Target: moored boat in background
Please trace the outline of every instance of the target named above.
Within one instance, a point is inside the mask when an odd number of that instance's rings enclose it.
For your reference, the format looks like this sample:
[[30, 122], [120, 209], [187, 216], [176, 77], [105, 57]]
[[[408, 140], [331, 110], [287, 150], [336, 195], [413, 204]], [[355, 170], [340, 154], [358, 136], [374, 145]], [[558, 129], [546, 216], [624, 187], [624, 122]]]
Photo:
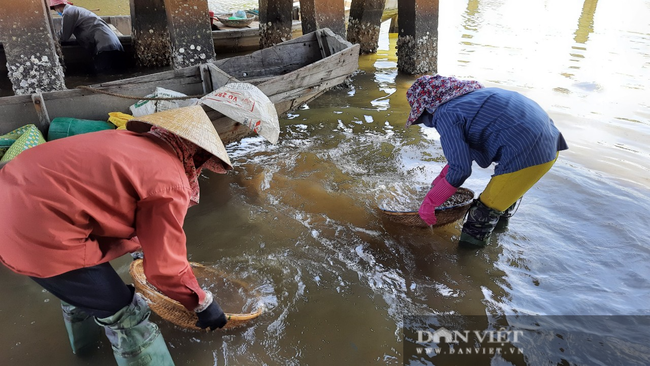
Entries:
[[[0, 98], [0, 135], [27, 124], [35, 124], [46, 135], [50, 121], [57, 117], [65, 117], [92, 120], [108, 120], [108, 113], [115, 112], [129, 113], [129, 107], [151, 93], [158, 87], [197, 97], [205, 95], [230, 82], [246, 82], [256, 85], [274, 104], [280, 116], [319, 96], [328, 90], [342, 83], [358, 69], [359, 45], [353, 45], [327, 29], [321, 29], [297, 38], [248, 54], [214, 61], [209, 63], [92, 85], [81, 88]], [[218, 112], [205, 107], [224, 143], [235, 141], [252, 133], [248, 128]]]

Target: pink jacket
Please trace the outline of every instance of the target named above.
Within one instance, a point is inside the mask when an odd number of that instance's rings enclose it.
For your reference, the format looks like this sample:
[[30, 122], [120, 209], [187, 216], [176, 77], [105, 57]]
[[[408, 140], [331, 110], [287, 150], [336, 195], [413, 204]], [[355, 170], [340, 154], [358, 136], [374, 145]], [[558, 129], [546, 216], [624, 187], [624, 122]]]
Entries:
[[0, 170], [0, 261], [15, 272], [30, 276], [44, 278], [109, 261], [141, 248], [144, 253], [144, 271], [150, 283], [192, 311], [207, 296], [199, 286], [187, 260], [186, 241], [183, 224], [187, 212], [190, 194], [189, 183], [181, 163], [170, 147], [156, 137], [125, 131], [108, 130], [54, 140], [24, 151]]

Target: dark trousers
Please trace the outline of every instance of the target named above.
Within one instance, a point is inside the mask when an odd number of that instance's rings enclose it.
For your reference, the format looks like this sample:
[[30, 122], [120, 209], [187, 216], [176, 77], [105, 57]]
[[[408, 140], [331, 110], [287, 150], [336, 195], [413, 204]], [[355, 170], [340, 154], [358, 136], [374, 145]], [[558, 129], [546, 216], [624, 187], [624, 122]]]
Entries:
[[96, 55], [93, 60], [94, 66], [94, 72], [97, 74], [118, 74], [126, 72], [127, 69], [126, 56], [125, 52], [116, 50], [114, 51], [108, 51], [102, 52]]
[[48, 278], [42, 278], [30, 277], [37, 283], [61, 300], [82, 310], [88, 314], [100, 318], [111, 316], [124, 307], [130, 304], [133, 298], [134, 288], [125, 284], [109, 263], [103, 263], [96, 266], [78, 269]]

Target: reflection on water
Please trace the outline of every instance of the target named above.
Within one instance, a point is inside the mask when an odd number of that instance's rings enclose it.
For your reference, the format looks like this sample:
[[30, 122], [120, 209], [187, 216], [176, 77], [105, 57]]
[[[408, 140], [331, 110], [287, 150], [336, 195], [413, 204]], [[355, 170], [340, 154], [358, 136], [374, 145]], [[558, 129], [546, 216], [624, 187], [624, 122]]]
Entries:
[[[459, 52], [459, 56], [469, 56], [473, 51], [472, 49], [474, 45], [472, 38], [473, 39], [478, 30], [482, 20], [479, 11], [479, 0], [468, 0], [467, 7], [463, 19], [463, 27], [465, 30], [461, 36], [463, 39], [462, 44], [466, 46]], [[463, 63], [469, 63], [469, 57], [466, 59], [458, 59], [458, 62]]]
[[465, 20], [463, 26], [468, 32], [462, 35], [463, 38], [471, 39], [477, 31], [480, 20], [478, 17], [479, 13], [479, 0], [469, 0], [467, 4], [467, 8], [464, 16]]
[[594, 30], [594, 17], [598, 1], [596, 0], [585, 0], [581, 14], [578, 23], [578, 27], [575, 32], [574, 42], [578, 43], [583, 44], [587, 43], [589, 36]]
[[[160, 326], [178, 365], [268, 365], [402, 364], [402, 320], [404, 315], [449, 313], [492, 316], [496, 325], [513, 315], [567, 315], [650, 314], [650, 249], [647, 243], [650, 175], [649, 167], [650, 105], [646, 99], [650, 82], [650, 10], [643, 0], [585, 2], [560, 0], [525, 2], [513, 0], [480, 0], [467, 2], [441, 1], [439, 73], [469, 78], [525, 93], [548, 110], [570, 145], [550, 172], [526, 195], [508, 230], [495, 236], [489, 247], [479, 251], [458, 251], [459, 224], [434, 230], [405, 228], [385, 221], [378, 210], [381, 199], [393, 192], [405, 199], [430, 182], [445, 164], [436, 131], [418, 126], [403, 128], [409, 109], [404, 93], [416, 77], [397, 73], [394, 35], [382, 34], [377, 55], [363, 55], [350, 87], [334, 90], [282, 119], [279, 145], [271, 145], [260, 138], [249, 138], [226, 147], [236, 170], [226, 176], [206, 175], [201, 180], [201, 204], [191, 209], [185, 223], [190, 260], [216, 267], [244, 281], [259, 293], [267, 311], [246, 328], [207, 334], [184, 331], [153, 317]], [[105, 340], [91, 356], [77, 357], [68, 352], [67, 340], [55, 298], [24, 278], [0, 268], [0, 321], [5, 327], [0, 336], [0, 364], [114, 365], [109, 346]], [[560, 339], [542, 351], [510, 359], [484, 355], [473, 359], [475, 364], [534, 364], [563, 362], [565, 342]], [[476, 168], [464, 185], [478, 193], [485, 187], [493, 171]], [[584, 48], [578, 69], [566, 53], [579, 44]], [[128, 257], [113, 264], [128, 280]], [[462, 364], [457, 358], [433, 361], [436, 365]]]
[[[576, 44], [572, 46], [572, 52], [570, 55], [575, 58], [571, 60], [577, 63], [569, 67], [573, 69], [579, 69], [578, 61], [585, 57], [584, 54], [586, 50], [586, 46], [585, 46], [589, 39], [589, 35], [594, 31], [594, 16], [597, 4], [597, 0], [585, 0], [581, 14], [578, 22], [578, 26], [575, 32], [574, 40]], [[565, 76], [570, 77], [574, 75], [566, 73]]]

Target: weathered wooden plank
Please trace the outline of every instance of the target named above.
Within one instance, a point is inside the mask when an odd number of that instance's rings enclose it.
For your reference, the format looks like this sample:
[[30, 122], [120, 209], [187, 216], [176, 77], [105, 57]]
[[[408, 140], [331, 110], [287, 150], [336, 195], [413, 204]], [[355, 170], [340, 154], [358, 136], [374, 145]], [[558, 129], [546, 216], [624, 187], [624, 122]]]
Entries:
[[[337, 51], [332, 43], [334, 41], [333, 37], [328, 36], [327, 32], [324, 30], [320, 30], [318, 31], [317, 32], [317, 37], [322, 48], [322, 53], [326, 57], [330, 56], [336, 53]], [[334, 43], [338, 43], [340, 42], [336, 42]]]
[[271, 48], [259, 50], [247, 55], [233, 57], [215, 61], [215, 64], [224, 71], [240, 79], [263, 77], [269, 75], [275, 75], [291, 71], [314, 62], [322, 58], [319, 51], [317, 41], [314, 34], [309, 34], [277, 45]]
[[272, 79], [257, 86], [266, 94], [270, 96], [274, 95], [280, 92], [284, 89], [291, 89], [306, 85], [317, 85], [331, 78], [335, 78], [341, 75], [348, 75], [355, 71], [358, 67], [358, 63], [359, 45], [355, 45], [349, 49], [290, 73], [284, 75], [283, 79], [283, 83], [277, 83]]
[[345, 80], [347, 76], [343, 75], [338, 77], [332, 78], [325, 81], [321, 84], [316, 86], [309, 86], [288, 90], [271, 96], [270, 98], [275, 104], [279, 114], [285, 113], [297, 107], [297, 106], [287, 109], [278, 107], [278, 103], [275, 101], [290, 100], [298, 100], [302, 98], [307, 100], [311, 100], [335, 86], [342, 84]]
[[14, 96], [0, 98], [0, 134], [5, 134], [15, 129], [30, 123], [38, 125], [39, 121], [39, 117], [34, 108], [31, 95], [20, 95]]
[[223, 71], [213, 64], [209, 63], [210, 64], [206, 64], [210, 72], [210, 76], [212, 81], [213, 91], [229, 83], [234, 82], [240, 82], [238, 79]]
[[226, 144], [239, 140], [244, 137], [254, 135], [255, 133], [247, 127], [213, 110], [206, 110], [207, 115], [213, 122], [213, 124], [223, 143]]
[[[32, 104], [32, 100], [31, 95], [17, 95], [15, 96], [9, 96], [0, 98], [0, 108], [7, 107], [15, 105], [18, 105], [23, 106], [28, 104], [30, 105]], [[0, 115], [0, 116], [7, 117], [4, 115]]]
[[46, 106], [43, 97], [41, 93], [37, 93], [31, 95], [34, 108], [36, 112], [39, 119], [39, 123], [37, 125], [43, 134], [49, 128], [50, 120]]
[[321, 58], [315, 41], [305, 42], [289, 47], [284, 46], [277, 48], [261, 50], [249, 55], [235, 57], [222, 60], [218, 60], [215, 64], [224, 71], [240, 79], [263, 77], [270, 75], [274, 76], [292, 71], [309, 64]]
[[173, 70], [164, 71], [140, 76], [95, 84], [92, 86], [103, 86], [126, 85], [137, 83], [145, 83], [162, 81], [170, 79], [182, 79], [193, 76], [200, 78], [200, 72], [198, 66], [191, 66], [189, 67]]
[[287, 111], [282, 113], [283, 116], [288, 112], [294, 110], [307, 103], [317, 98], [328, 90], [323, 90], [318, 92], [312, 93], [310, 90], [310, 93], [306, 95], [302, 95], [295, 98], [277, 103], [275, 103], [276, 109]]
[[201, 64], [200, 66], [199, 64], [200, 70], [202, 83], [203, 93], [204, 95], [209, 93], [213, 91], [212, 86], [212, 80], [210, 74], [209, 68], [208, 68], [207, 64]]
[[340, 52], [341, 51], [352, 46], [353, 44], [333, 32], [329, 29], [325, 28], [320, 30], [320, 34], [323, 38], [325, 35], [328, 39], [327, 42], [330, 49], [332, 53]]
[[253, 78], [246, 78], [244, 81], [251, 84], [256, 85], [260, 84], [273, 79], [276, 77], [274, 76], [265, 76], [267, 77]]
[[316, 41], [317, 39], [319, 50], [320, 52], [322, 57], [324, 58], [330, 55], [327, 51], [324, 45], [323, 39], [320, 35], [321, 31], [320, 33], [318, 30], [314, 32], [318, 33], [317, 34]]

